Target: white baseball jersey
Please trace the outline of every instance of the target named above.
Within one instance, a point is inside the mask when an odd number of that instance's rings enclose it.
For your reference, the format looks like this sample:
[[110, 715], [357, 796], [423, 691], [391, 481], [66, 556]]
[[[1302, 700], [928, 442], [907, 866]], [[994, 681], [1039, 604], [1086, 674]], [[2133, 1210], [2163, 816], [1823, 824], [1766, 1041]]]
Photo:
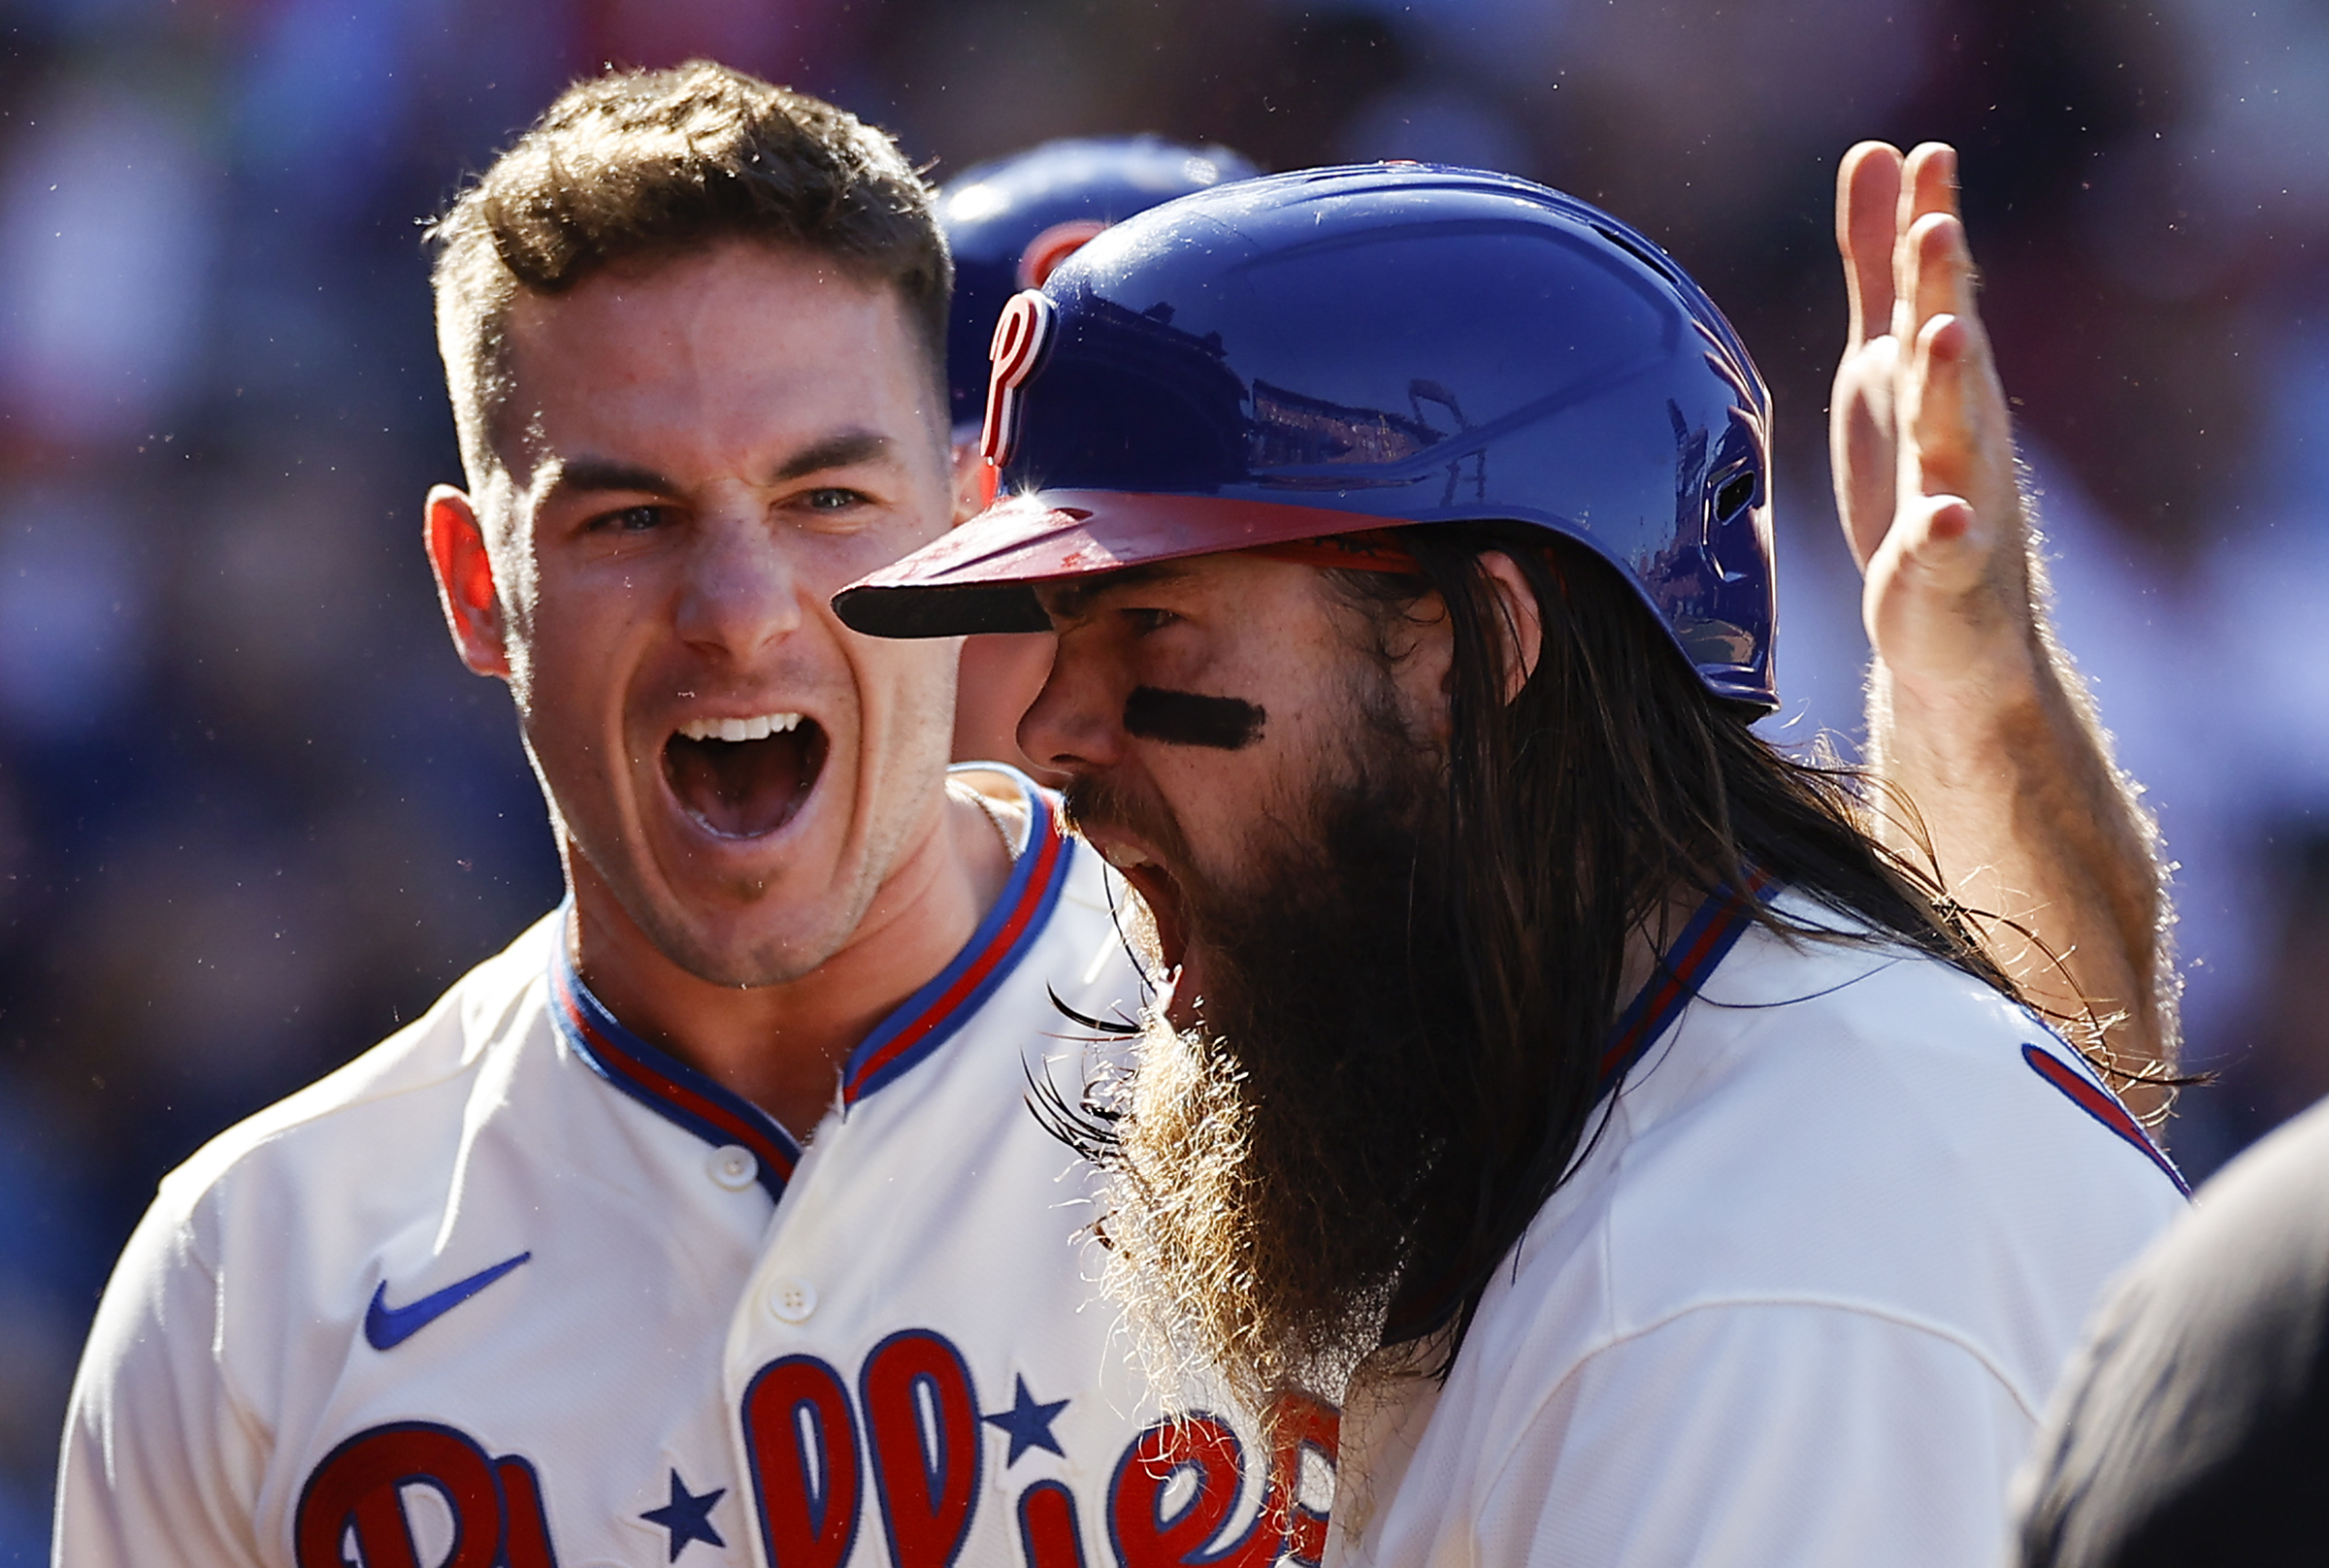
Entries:
[[[1342, 1481], [1328, 1542], [1328, 1566], [1663, 1568], [1909, 1568], [1991, 1562], [2006, 1542], [2005, 1491], [2084, 1318], [2105, 1284], [2185, 1206], [2174, 1170], [2071, 1049], [1991, 990], [1936, 961], [1857, 939], [1789, 944], [1730, 906], [1710, 905], [1672, 950], [1676, 978], [1656, 982], [1623, 1021], [1603, 1067], [1625, 1076], [1586, 1154], [1493, 1280], [1444, 1388], [1408, 1379], [1356, 1398], [1344, 1415]], [[1786, 895], [1779, 909], [1831, 927], [1839, 918]]]
[[[221, 1136], [167, 1180], [108, 1287], [75, 1391], [61, 1477], [56, 1559], [71, 1568], [255, 1565], [287, 1568], [595, 1568], [604, 1564], [835, 1568], [1166, 1568], [1221, 1553], [1264, 1568], [1286, 1544], [1262, 1494], [1271, 1483], [1225, 1420], [1195, 1414], [1159, 1424], [1077, 1245], [1089, 1180], [1028, 1110], [1031, 1076], [1079, 1049], [1050, 992], [1097, 1017], [1135, 999], [1098, 857], [1059, 833], [1049, 800], [1027, 789], [1032, 823], [1003, 894], [960, 956], [872, 1032], [848, 1060], [837, 1102], [804, 1148], [757, 1108], [630, 1033], [577, 981], [553, 916], [460, 981], [427, 1016], [344, 1069]], [[1325, 1531], [1319, 1511], [1296, 1509], [1296, 1550], [1314, 1560]], [[1324, 1416], [1308, 1446], [1331, 1448]]]

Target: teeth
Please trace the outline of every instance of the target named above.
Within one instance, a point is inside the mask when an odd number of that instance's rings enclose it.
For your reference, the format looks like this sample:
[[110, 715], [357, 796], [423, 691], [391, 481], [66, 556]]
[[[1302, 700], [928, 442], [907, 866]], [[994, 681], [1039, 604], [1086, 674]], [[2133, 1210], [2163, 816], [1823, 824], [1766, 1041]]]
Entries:
[[1154, 864], [1151, 857], [1128, 845], [1108, 845], [1101, 848], [1101, 854], [1108, 863], [1120, 870], [1128, 870], [1138, 866]]
[[695, 719], [687, 721], [679, 727], [679, 733], [687, 738], [700, 741], [715, 739], [733, 743], [763, 739], [773, 734], [794, 731], [802, 721], [803, 715], [797, 712], [781, 712], [747, 718]]

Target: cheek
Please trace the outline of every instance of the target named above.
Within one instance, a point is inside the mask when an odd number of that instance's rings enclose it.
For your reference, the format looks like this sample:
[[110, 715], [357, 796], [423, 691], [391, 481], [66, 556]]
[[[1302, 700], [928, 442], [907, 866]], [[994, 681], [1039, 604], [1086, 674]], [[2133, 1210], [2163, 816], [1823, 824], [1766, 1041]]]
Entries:
[[624, 617], [601, 612], [605, 608], [581, 600], [550, 603], [529, 620], [522, 639], [539, 686], [564, 695], [568, 701], [583, 701], [589, 692], [603, 688], [615, 678], [614, 671], [634, 638], [628, 636]]
[[863, 637], [834, 627], [853, 688], [859, 727], [858, 749], [865, 752], [868, 772], [918, 780], [924, 772], [943, 768], [951, 743], [958, 643], [954, 639], [888, 640]]
[[546, 552], [527, 559], [526, 572], [511, 604], [512, 617], [543, 655], [590, 663], [605, 659], [611, 645], [628, 639], [630, 627], [649, 614], [666, 594], [665, 565], [642, 552], [631, 558], [578, 559]]
[[[928, 639], [895, 644], [901, 655], [893, 682], [901, 711], [910, 715], [918, 727], [928, 730], [951, 716], [959, 670], [959, 642], [953, 639]], [[943, 736], [933, 732], [929, 737], [942, 748]]]
[[1286, 820], [1292, 759], [1282, 747], [1265, 738], [1239, 751], [1142, 744], [1142, 769], [1178, 824], [1201, 873], [1217, 881], [1234, 882], [1248, 851], [1272, 823]]
[[644, 599], [634, 584], [580, 579], [565, 582], [549, 580], [508, 637], [513, 687], [530, 731], [569, 749], [601, 750], [607, 725], [624, 723], [652, 663], [652, 644], [639, 609]]
[[1310, 822], [1320, 794], [1338, 776], [1334, 760], [1346, 756], [1365, 722], [1344, 682], [1354, 673], [1338, 665], [1319, 670], [1320, 679], [1256, 679], [1234, 698], [1226, 695], [1240, 690], [1226, 680], [1205, 689], [1220, 695], [1221, 705], [1206, 704], [1190, 715], [1208, 733], [1176, 736], [1175, 741], [1138, 740], [1144, 766], [1172, 803], [1197, 842], [1197, 822], [1206, 823], [1205, 837], [1220, 853], [1240, 854], [1275, 827]]

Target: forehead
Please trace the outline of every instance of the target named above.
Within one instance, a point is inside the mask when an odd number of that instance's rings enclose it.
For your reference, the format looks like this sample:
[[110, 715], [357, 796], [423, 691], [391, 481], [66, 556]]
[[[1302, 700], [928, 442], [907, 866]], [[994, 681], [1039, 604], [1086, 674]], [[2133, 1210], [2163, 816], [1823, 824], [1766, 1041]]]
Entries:
[[1233, 552], [1159, 561], [1033, 584], [1036, 595], [1050, 612], [1069, 618], [1086, 611], [1100, 602], [1126, 594], [1151, 592], [1233, 599], [1256, 588], [1251, 558]]
[[1320, 620], [1341, 607], [1323, 572], [1302, 564], [1240, 551], [1180, 558], [1034, 585], [1037, 596], [1049, 613], [1069, 621], [1132, 601], [1147, 599], [1219, 631], [1238, 633], [1245, 641], [1312, 636]]
[[935, 429], [938, 411], [927, 361], [897, 288], [854, 276], [824, 256], [753, 241], [730, 241], [680, 255], [601, 270], [569, 291], [547, 295], [520, 291], [507, 317], [508, 385], [500, 421], [504, 434], [553, 447], [648, 444], [701, 448], [705, 454], [785, 441], [841, 418], [900, 435], [916, 424]]

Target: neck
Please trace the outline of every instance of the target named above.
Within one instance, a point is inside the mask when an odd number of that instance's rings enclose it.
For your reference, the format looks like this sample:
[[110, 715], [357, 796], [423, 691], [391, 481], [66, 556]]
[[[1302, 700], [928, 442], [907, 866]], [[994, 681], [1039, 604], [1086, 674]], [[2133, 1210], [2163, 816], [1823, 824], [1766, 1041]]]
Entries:
[[1683, 930], [1706, 903], [1706, 895], [1693, 887], [1677, 882], [1645, 921], [1637, 925], [1626, 934], [1618, 998], [1618, 1011], [1622, 1014], [1662, 969], [1662, 962]]
[[1661, 902], [1625, 933], [1616, 1004], [1621, 1014], [1656, 973], [1657, 961], [1694, 908], [1681, 889], [1670, 890]]
[[1009, 878], [1011, 864], [992, 821], [977, 805], [949, 792], [933, 808], [933, 823], [885, 879], [853, 932], [812, 970], [789, 982], [748, 987], [711, 983], [684, 969], [654, 945], [571, 843], [567, 855], [574, 912], [565, 938], [577, 973], [601, 1003], [629, 1029], [761, 1108], [804, 1142], [835, 1101], [840, 1073], [850, 1054], [888, 1015], [944, 968], [972, 935]]

